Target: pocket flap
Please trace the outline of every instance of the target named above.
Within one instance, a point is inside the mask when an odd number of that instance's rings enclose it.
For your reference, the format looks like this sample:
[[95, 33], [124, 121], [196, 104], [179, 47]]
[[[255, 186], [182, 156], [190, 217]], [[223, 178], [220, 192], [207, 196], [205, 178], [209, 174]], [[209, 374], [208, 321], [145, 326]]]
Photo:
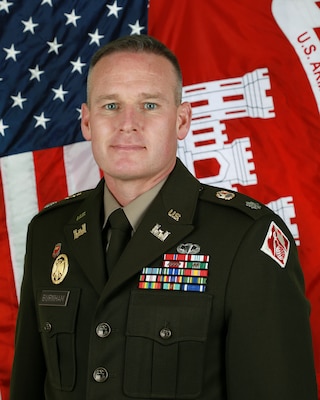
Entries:
[[172, 291], [168, 292], [160, 291], [135, 290], [131, 294], [126, 336], [134, 336], [148, 338], [158, 342], [164, 345], [168, 345], [180, 341], [204, 341], [206, 340], [212, 302], [212, 295], [204, 293], [195, 293]]
[[80, 288], [71, 288], [73, 289], [55, 290], [49, 289], [51, 290], [44, 289], [38, 290], [37, 297], [37, 306], [39, 317], [39, 331], [46, 334], [50, 337], [59, 333], [73, 333], [75, 328], [75, 324], [79, 302], [80, 296]]

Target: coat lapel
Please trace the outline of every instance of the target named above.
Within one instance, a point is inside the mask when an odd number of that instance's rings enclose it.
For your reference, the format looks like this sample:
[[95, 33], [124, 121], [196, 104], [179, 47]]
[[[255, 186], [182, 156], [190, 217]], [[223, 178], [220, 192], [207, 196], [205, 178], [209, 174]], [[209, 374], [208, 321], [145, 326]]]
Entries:
[[149, 208], [138, 229], [133, 236], [118, 262], [115, 266], [113, 272], [108, 281], [104, 290], [103, 295], [108, 296], [124, 282], [139, 272], [144, 267], [149, 265], [156, 259], [173, 247], [179, 245], [183, 239], [194, 229], [193, 224], [194, 215], [201, 185], [187, 170], [178, 159], [177, 165], [158, 195]]
[[105, 284], [107, 278], [106, 273], [105, 256], [102, 244], [101, 231], [101, 215], [103, 196], [104, 181], [102, 180], [98, 185], [81, 204], [69, 222], [65, 227], [65, 233], [67, 241], [73, 255], [97, 293], [100, 294]]

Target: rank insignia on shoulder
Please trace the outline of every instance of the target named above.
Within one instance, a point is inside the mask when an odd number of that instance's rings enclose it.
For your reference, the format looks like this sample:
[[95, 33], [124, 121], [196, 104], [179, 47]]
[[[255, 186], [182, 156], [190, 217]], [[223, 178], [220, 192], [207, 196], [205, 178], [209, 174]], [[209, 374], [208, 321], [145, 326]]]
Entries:
[[259, 210], [263, 207], [257, 202], [253, 201], [247, 201], [246, 204], [246, 206], [252, 209], [253, 210]]
[[261, 250], [279, 264], [281, 268], [285, 268], [287, 260], [289, 255], [290, 245], [290, 241], [278, 226], [273, 222], [271, 222], [266, 236], [263, 244]]
[[227, 201], [232, 200], [235, 196], [235, 194], [226, 190], [221, 190], [216, 193], [216, 197], [220, 199], [227, 200]]
[[69, 266], [68, 258], [66, 254], [60, 254], [55, 260], [52, 268], [51, 277], [52, 283], [56, 284], [60, 284], [65, 278], [68, 272], [68, 268]]

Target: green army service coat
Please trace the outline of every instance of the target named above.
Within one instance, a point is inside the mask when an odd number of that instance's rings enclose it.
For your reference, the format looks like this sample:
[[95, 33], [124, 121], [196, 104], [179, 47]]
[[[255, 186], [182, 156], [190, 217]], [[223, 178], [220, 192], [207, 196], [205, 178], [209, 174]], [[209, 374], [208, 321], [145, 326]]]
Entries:
[[178, 160], [175, 168], [151, 205], [110, 276], [106, 276], [105, 256], [101, 238], [104, 180], [95, 188], [47, 207], [34, 218], [29, 226], [25, 266], [16, 336], [16, 348], [11, 387], [11, 400], [98, 400], [153, 399], [244, 400], [317, 400], [309, 320], [309, 304], [305, 297], [303, 278], [293, 238], [282, 220], [265, 206], [241, 194], [204, 185], [198, 182]]

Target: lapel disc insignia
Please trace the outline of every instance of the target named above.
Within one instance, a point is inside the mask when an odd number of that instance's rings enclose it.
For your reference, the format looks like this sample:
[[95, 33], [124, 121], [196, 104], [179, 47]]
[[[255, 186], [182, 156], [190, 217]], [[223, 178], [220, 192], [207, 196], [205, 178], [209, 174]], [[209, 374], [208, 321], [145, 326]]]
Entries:
[[60, 254], [55, 260], [52, 268], [51, 277], [52, 283], [56, 284], [60, 284], [63, 281], [67, 274], [69, 265], [68, 260], [68, 258], [66, 254]]
[[87, 233], [86, 223], [83, 223], [81, 227], [79, 229], [75, 229], [73, 230], [74, 240], [78, 239], [78, 238], [86, 233]]
[[181, 214], [178, 212], [172, 209], [168, 212], [168, 215], [176, 221], [179, 221], [181, 217]]
[[164, 242], [171, 233], [172, 232], [162, 230], [160, 224], [156, 224], [152, 229], [150, 232], [156, 237], [160, 240]]

